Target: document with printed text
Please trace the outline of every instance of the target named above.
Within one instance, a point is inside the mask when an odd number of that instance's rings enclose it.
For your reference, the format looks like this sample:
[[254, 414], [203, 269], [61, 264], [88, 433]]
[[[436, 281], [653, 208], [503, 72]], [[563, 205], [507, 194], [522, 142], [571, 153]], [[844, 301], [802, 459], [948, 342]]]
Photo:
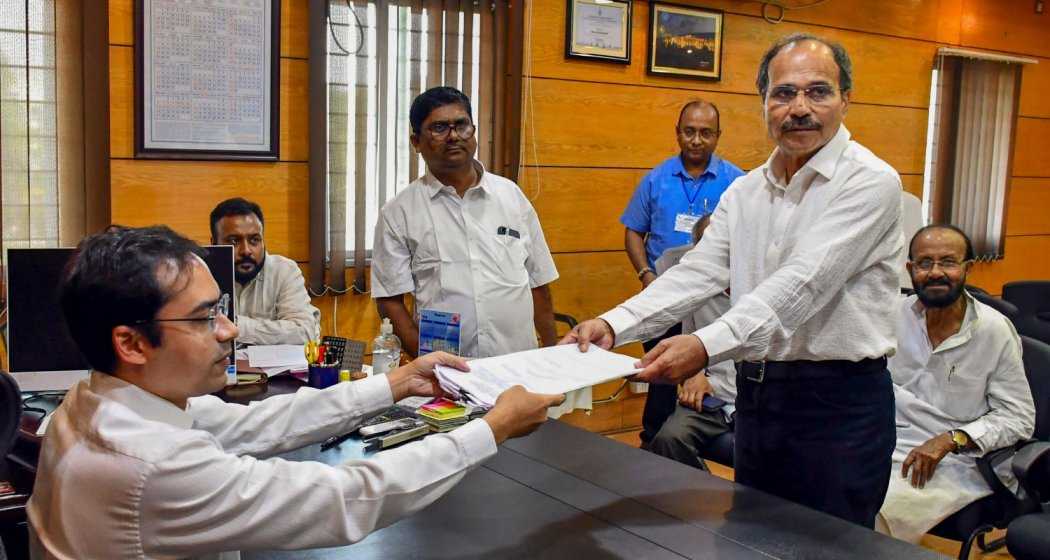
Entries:
[[473, 360], [469, 362], [470, 372], [465, 372], [439, 365], [435, 371], [442, 388], [457, 398], [476, 406], [491, 407], [501, 392], [515, 385], [521, 385], [531, 392], [551, 394], [562, 394], [637, 373], [642, 370], [635, 367], [636, 358], [604, 350], [593, 345], [584, 354], [573, 344], [536, 349], [494, 357]]

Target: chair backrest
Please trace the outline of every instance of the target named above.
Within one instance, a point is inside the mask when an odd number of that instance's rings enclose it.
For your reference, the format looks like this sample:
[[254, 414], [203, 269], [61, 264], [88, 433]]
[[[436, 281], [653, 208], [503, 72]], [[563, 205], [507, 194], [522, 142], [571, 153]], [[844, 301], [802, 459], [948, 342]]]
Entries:
[[1004, 284], [1002, 291], [1002, 298], [1016, 306], [1018, 310], [1016, 317], [1011, 318], [1015, 324], [1019, 333], [1042, 341], [1050, 344], [1050, 281], [1020, 281]]
[[21, 418], [22, 408], [21, 392], [16, 382], [11, 375], [4, 371], [0, 371], [0, 459], [6, 456], [14, 442]]
[[1019, 312], [1018, 308], [1013, 304], [1003, 299], [998, 298], [989, 294], [984, 290], [974, 286], [966, 285], [967, 292], [976, 300], [996, 310], [1008, 318], [1012, 322], [1014, 322]]
[[1023, 359], [1026, 376], [1029, 382], [1035, 406], [1036, 418], [1036, 425], [1033, 437], [1040, 440], [1046, 441], [1050, 440], [1050, 345], [1029, 337], [1021, 335]]

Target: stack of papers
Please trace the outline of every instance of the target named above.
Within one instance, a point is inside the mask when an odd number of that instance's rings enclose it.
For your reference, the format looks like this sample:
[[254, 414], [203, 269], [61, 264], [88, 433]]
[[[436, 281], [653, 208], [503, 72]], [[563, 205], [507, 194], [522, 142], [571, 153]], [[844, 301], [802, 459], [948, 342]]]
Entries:
[[468, 408], [443, 398], [421, 406], [417, 412], [420, 418], [429, 425], [433, 432], [448, 432], [468, 422]]
[[580, 352], [575, 343], [526, 351], [494, 357], [469, 361], [470, 372], [464, 372], [444, 366], [436, 366], [435, 372], [443, 389], [457, 399], [479, 407], [490, 408], [503, 391], [515, 385], [521, 385], [530, 392], [552, 394], [562, 394], [640, 372], [635, 366], [636, 358], [615, 353], [591, 345], [586, 353]]
[[269, 376], [287, 372], [302, 372], [307, 371], [308, 367], [303, 345], [252, 345], [242, 350], [251, 367], [261, 369]]

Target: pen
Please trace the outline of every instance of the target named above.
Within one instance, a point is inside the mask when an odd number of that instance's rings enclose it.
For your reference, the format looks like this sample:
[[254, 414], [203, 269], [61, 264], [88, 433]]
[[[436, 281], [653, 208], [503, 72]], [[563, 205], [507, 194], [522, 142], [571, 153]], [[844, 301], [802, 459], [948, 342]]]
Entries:
[[327, 439], [322, 443], [320, 448], [322, 452], [337, 446], [344, 442], [352, 436], [354, 432], [349, 432], [338, 436], [334, 436]]

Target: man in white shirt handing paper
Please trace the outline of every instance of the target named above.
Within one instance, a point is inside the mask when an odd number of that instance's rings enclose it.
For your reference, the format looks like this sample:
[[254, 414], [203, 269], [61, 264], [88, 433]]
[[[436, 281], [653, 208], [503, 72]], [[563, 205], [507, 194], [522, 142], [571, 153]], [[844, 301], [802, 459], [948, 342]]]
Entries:
[[[888, 361], [894, 383], [898, 429], [889, 489], [876, 523], [880, 531], [916, 544], [926, 532], [959, 509], [993, 492], [976, 467], [976, 457], [1030, 437], [1034, 430], [1035, 410], [1030, 387], [1024, 372], [1020, 339], [1008, 318], [969, 295], [964, 288], [968, 270], [975, 257], [971, 242], [961, 230], [949, 225], [934, 225], [921, 228], [910, 243], [908, 268], [916, 294], [903, 300], [898, 309], [898, 352]], [[1007, 460], [996, 471], [1008, 488], [1017, 489]]]
[[736, 481], [871, 528], [887, 488], [895, 435], [893, 392], [885, 358], [895, 350], [893, 308], [885, 304], [898, 298], [898, 269], [903, 260], [899, 174], [854, 140], [843, 124], [853, 84], [850, 58], [841, 46], [810, 35], [796, 34], [777, 41], [762, 58], [757, 79], [769, 133], [778, 146], [766, 163], [735, 181], [723, 196], [702, 239], [680, 262], [634, 297], [596, 319], [585, 321], [563, 340], [585, 347], [594, 342], [606, 348], [652, 337], [729, 287], [732, 307], [718, 319], [695, 332], [666, 339], [642, 358], [639, 381], [680, 383], [710, 364], [730, 359], [741, 363], [737, 381], [734, 464]]
[[449, 434], [437, 434], [366, 459], [337, 465], [265, 458], [353, 430], [360, 422], [408, 396], [434, 396], [440, 392], [432, 370], [437, 363], [466, 370], [464, 359], [437, 352], [385, 374], [320, 390], [305, 389], [245, 406], [225, 403], [209, 393], [222, 389], [236, 327], [225, 315], [228, 303], [202, 259], [203, 249], [165, 227], [115, 230], [89, 237], [80, 244], [60, 283], [60, 296], [68, 330], [93, 368], [90, 378], [73, 387], [52, 417], [41, 451], [34, 490], [28, 509], [34, 558], [71, 558], [238, 557], [241, 549], [297, 549], [346, 545], [430, 504], [456, 484], [467, 471], [494, 455], [499, 442], [534, 431], [563, 397], [532, 394], [517, 386], [504, 392], [484, 418], [472, 421]]

